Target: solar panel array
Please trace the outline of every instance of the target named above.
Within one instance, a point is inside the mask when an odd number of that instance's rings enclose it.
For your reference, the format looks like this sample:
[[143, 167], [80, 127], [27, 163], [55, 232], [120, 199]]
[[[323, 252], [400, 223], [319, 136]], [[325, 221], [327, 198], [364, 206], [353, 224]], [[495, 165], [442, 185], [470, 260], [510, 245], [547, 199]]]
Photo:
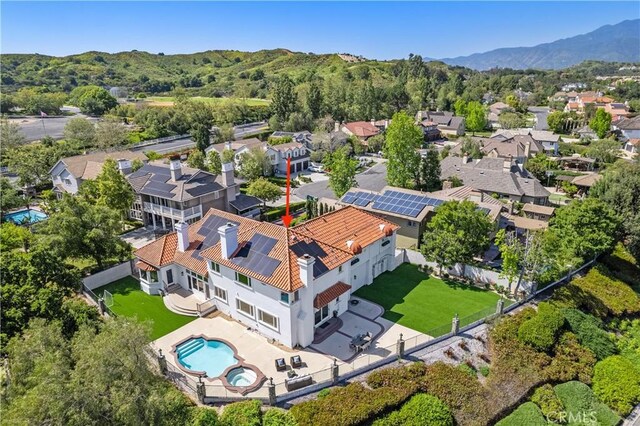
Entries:
[[277, 240], [262, 234], [256, 233], [238, 252], [231, 260], [236, 265], [249, 269], [258, 274], [263, 276], [270, 277], [281, 262], [280, 260], [267, 256], [276, 244]]
[[342, 202], [362, 207], [366, 206], [373, 201], [372, 208], [383, 211], [400, 214], [411, 217], [417, 217], [426, 206], [432, 206], [437, 207], [445, 201], [423, 195], [416, 195], [398, 191], [388, 190], [381, 195], [358, 191], [349, 191], [342, 197]]
[[328, 267], [323, 262], [323, 260], [327, 254], [323, 248], [315, 241], [308, 242], [301, 240], [294, 244], [290, 244], [290, 248], [298, 258], [306, 254], [314, 257], [315, 261], [313, 267], [313, 274], [314, 278], [319, 276], [328, 271]]
[[204, 238], [200, 250], [196, 250], [192, 255], [192, 257], [200, 259], [199, 252], [216, 244], [219, 240], [218, 228], [228, 223], [231, 223], [237, 226], [240, 222], [235, 222], [219, 216], [214, 215], [210, 215], [201, 226], [197, 233]]

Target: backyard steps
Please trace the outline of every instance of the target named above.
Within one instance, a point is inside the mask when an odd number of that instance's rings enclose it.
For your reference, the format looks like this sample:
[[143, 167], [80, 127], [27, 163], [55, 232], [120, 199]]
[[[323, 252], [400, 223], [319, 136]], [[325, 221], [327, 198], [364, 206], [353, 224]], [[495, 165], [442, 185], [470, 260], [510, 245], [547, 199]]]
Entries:
[[178, 306], [172, 302], [171, 298], [168, 294], [162, 297], [164, 303], [167, 308], [173, 312], [182, 315], [198, 317], [198, 313], [196, 309], [189, 308], [182, 306]]
[[195, 339], [178, 348], [176, 352], [179, 357], [183, 358], [201, 349], [204, 345], [204, 339]]

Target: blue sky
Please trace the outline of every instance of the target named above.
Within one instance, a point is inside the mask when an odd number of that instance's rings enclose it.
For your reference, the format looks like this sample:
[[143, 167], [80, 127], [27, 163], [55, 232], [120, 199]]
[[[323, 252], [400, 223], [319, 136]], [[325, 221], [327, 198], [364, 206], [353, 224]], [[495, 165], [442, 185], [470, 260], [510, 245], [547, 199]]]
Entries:
[[504, 47], [529, 46], [592, 31], [600, 26], [640, 17], [640, 6], [638, 2], [417, 2], [244, 2], [226, 3], [204, 2], [11, 2], [2, 0], [1, 5], [1, 53], [37, 53], [62, 56], [92, 50], [115, 52], [137, 49], [157, 53], [187, 53], [217, 49], [233, 49], [251, 51], [281, 47], [297, 51], [321, 53], [346, 52], [363, 55], [368, 58], [387, 59], [406, 57], [411, 52], [434, 58], [459, 56]]

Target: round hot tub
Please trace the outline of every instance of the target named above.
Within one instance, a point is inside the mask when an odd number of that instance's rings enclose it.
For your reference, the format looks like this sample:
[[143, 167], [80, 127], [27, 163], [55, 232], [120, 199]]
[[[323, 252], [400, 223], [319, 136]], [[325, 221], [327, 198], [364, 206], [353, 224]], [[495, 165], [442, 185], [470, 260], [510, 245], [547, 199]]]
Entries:
[[257, 380], [258, 377], [256, 372], [251, 369], [243, 367], [239, 367], [231, 370], [227, 373], [226, 377], [227, 381], [231, 386], [236, 387], [245, 387], [253, 385]]

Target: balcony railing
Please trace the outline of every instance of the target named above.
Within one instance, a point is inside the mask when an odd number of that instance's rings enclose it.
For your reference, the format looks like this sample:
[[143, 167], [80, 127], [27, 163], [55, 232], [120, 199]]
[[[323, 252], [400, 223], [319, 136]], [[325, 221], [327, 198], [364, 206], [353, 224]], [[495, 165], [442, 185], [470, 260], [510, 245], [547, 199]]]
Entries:
[[199, 205], [182, 210], [174, 208], [148, 202], [143, 203], [145, 213], [148, 212], [175, 219], [182, 220], [195, 216], [202, 213], [201, 205]]

